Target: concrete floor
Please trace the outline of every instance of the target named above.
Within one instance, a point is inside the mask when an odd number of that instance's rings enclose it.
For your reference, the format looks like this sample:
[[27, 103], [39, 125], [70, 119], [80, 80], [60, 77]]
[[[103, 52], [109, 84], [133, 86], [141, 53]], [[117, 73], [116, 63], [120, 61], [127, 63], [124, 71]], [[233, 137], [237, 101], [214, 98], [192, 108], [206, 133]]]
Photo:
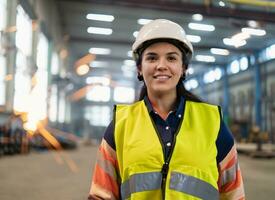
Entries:
[[[96, 152], [96, 147], [88, 146], [81, 146], [78, 150], [72, 151], [66, 151], [60, 155], [52, 152], [32, 153], [26, 156], [22, 155], [0, 158], [0, 199], [3, 200], [50, 200], [82, 200], [86, 199], [89, 190], [92, 168], [94, 164]], [[274, 199], [275, 190], [275, 159], [254, 159], [240, 154], [240, 163], [243, 173], [247, 199], [250, 200], [270, 200]], [[67, 163], [70, 163], [70, 159], [76, 163], [78, 172], [72, 172], [72, 171]]]

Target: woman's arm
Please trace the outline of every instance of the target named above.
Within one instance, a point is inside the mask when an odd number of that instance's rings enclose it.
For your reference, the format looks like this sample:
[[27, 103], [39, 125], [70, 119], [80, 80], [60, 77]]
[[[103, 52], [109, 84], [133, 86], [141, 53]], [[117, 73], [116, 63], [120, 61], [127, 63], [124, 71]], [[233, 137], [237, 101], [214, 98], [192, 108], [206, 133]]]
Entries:
[[100, 145], [98, 150], [97, 159], [94, 170], [93, 175], [91, 186], [88, 199], [91, 200], [116, 200], [120, 199], [120, 180], [118, 164], [115, 150], [110, 144], [114, 144], [113, 142], [107, 140], [112, 140], [113, 137], [107, 137], [111, 134], [113, 134], [113, 128], [111, 124], [110, 124], [106, 131], [103, 139]]
[[220, 198], [222, 200], [244, 200], [245, 196], [242, 176], [238, 161], [236, 145], [235, 144], [234, 139], [230, 131], [222, 121], [220, 132], [217, 141], [218, 154], [217, 158], [219, 173], [218, 188], [219, 186]]

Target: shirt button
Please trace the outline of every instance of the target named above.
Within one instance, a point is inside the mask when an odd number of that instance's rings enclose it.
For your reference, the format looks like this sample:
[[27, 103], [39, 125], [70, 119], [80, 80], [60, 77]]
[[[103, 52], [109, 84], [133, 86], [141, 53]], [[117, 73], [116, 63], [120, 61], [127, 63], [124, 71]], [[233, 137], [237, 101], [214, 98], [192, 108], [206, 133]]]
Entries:
[[169, 142], [165, 145], [169, 147], [171, 146], [171, 143]]
[[181, 114], [180, 115], [179, 113], [178, 118], [181, 118]]
[[165, 129], [168, 130], [169, 130], [169, 126], [166, 126]]

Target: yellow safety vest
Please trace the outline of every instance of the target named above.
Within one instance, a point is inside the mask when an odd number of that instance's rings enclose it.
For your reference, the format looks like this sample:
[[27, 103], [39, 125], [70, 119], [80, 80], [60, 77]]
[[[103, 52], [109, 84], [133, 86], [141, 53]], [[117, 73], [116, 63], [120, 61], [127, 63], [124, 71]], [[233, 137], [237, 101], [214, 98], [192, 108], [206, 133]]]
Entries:
[[115, 137], [116, 151], [122, 183], [121, 184], [121, 193], [122, 199], [145, 200], [158, 200], [162, 199], [169, 200], [196, 200], [200, 199], [207, 200], [214, 200], [219, 199], [218, 186], [217, 187], [218, 176], [218, 172], [216, 160], [217, 150], [215, 144], [220, 127], [220, 113], [217, 106], [189, 101], [185, 101], [185, 108], [183, 118], [174, 139], [172, 154], [168, 160], [164, 161], [164, 148], [159, 135], [154, 124], [151, 119], [144, 101], [140, 101], [131, 105], [117, 105], [115, 108]]

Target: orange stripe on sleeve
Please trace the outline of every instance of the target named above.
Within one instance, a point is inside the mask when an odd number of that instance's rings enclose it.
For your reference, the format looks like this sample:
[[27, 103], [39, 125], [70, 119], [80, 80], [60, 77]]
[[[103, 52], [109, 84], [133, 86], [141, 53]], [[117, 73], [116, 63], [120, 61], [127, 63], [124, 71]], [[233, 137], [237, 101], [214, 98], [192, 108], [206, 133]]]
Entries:
[[93, 183], [98, 185], [105, 189], [106, 190], [111, 191], [118, 199], [119, 193], [119, 187], [115, 179], [114, 181], [113, 178], [106, 173], [105, 172], [100, 166], [96, 164], [94, 172], [93, 181]]

